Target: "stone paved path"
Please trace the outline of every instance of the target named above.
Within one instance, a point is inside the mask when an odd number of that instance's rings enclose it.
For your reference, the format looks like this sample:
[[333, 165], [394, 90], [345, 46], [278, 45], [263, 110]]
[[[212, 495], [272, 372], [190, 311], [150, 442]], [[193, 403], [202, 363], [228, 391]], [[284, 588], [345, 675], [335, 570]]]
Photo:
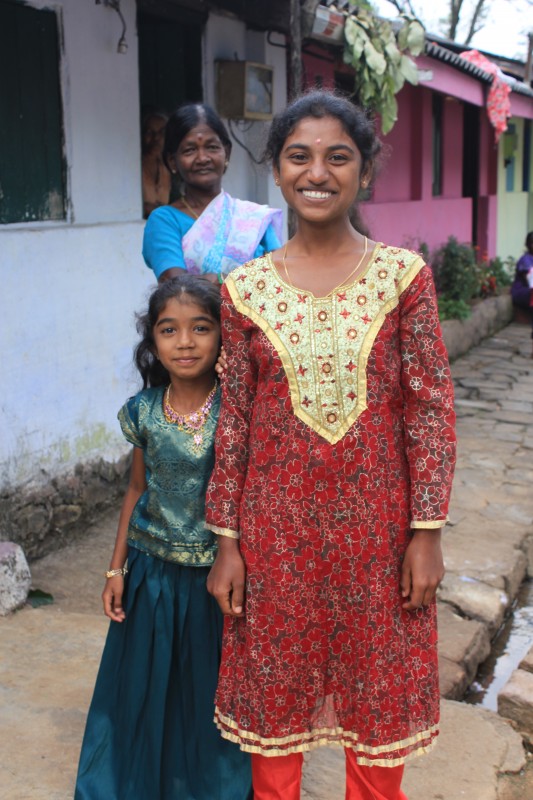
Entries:
[[[459, 461], [449, 525], [444, 536], [447, 576], [441, 588], [439, 610], [442, 691], [445, 698], [459, 698], [487, 653], [490, 639], [510, 605], [531, 559], [533, 452], [533, 370], [527, 327], [512, 325], [453, 364], [457, 390]], [[32, 564], [33, 586], [53, 593], [55, 604], [37, 609], [27, 607], [0, 622], [0, 800], [67, 800], [71, 797], [81, 736], [107, 624], [100, 610], [101, 575], [107, 565], [117, 520], [114, 514], [89, 531], [85, 539]], [[444, 698], [441, 740], [432, 754], [406, 765], [405, 790], [410, 800], [525, 800], [533, 797], [533, 779], [519, 736], [498, 714]], [[343, 800], [343, 751], [323, 748], [307, 756], [302, 797], [308, 800]]]

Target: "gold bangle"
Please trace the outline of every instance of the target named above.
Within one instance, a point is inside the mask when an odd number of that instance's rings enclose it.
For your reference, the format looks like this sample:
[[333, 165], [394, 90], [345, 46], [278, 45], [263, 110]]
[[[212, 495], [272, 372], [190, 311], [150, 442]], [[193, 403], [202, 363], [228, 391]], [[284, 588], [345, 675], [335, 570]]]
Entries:
[[105, 574], [106, 579], [108, 579], [119, 575], [124, 576], [126, 575], [128, 571], [126, 567], [122, 567], [124, 568], [113, 569], [106, 571]]

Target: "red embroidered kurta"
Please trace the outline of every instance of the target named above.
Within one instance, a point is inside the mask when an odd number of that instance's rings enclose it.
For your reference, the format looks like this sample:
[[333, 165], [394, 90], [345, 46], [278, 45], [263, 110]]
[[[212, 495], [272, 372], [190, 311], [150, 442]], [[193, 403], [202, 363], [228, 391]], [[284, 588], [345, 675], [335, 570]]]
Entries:
[[247, 569], [246, 616], [242, 619], [227, 618], [215, 716], [222, 735], [249, 751], [275, 756], [334, 742], [355, 749], [360, 764], [401, 764], [410, 753], [428, 749], [438, 732], [439, 701], [435, 604], [410, 613], [401, 609], [400, 568], [412, 528], [439, 528], [446, 519], [455, 455], [453, 393], [446, 352], [441, 336], [431, 272], [415, 253], [378, 245], [363, 277], [329, 297], [319, 298], [284, 283], [268, 254], [234, 271], [223, 286], [222, 326], [228, 364], [216, 444], [216, 462], [208, 492], [207, 523], [215, 532], [240, 535], [240, 547]]

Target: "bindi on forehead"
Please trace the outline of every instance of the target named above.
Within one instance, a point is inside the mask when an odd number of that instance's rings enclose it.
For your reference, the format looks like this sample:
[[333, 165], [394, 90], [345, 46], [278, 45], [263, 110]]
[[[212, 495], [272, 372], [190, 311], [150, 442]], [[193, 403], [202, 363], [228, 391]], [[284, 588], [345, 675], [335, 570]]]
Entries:
[[315, 141], [316, 144], [320, 144], [321, 143], [321, 139], [319, 138], [318, 137]]

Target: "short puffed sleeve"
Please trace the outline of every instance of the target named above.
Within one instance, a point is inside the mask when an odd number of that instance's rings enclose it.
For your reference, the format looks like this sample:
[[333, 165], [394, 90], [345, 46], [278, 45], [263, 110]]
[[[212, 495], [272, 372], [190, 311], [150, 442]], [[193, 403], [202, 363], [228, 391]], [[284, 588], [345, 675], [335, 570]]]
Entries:
[[147, 441], [140, 431], [139, 418], [139, 409], [140, 399], [138, 394], [128, 400], [120, 410], [117, 415], [124, 436], [128, 442], [137, 447], [143, 448]]

